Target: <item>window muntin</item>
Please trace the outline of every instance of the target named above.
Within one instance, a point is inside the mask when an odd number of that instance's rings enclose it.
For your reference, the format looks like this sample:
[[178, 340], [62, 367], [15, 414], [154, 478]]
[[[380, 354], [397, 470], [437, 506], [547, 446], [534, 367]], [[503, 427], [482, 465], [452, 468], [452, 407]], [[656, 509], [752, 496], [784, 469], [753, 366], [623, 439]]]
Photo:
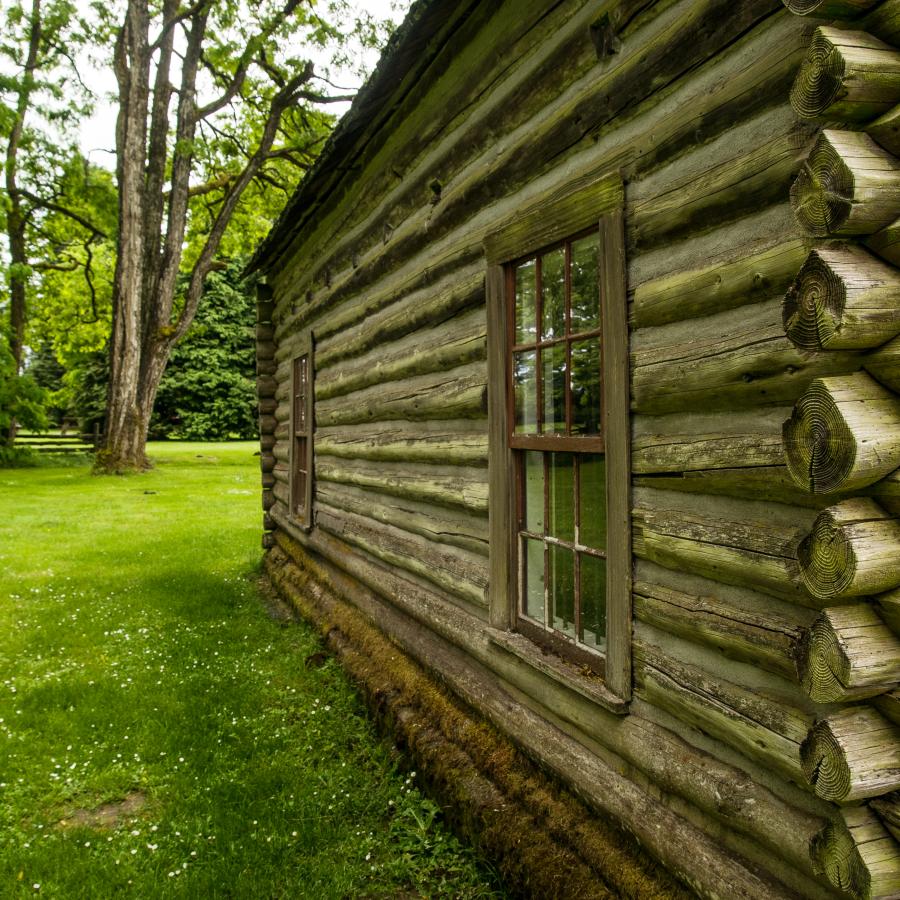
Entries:
[[577, 652], [594, 668], [602, 671], [606, 637], [606, 470], [602, 429], [602, 342], [598, 232], [594, 230], [527, 256], [507, 267], [510, 329], [508, 440], [513, 452], [516, 494], [517, 626], [535, 639]]

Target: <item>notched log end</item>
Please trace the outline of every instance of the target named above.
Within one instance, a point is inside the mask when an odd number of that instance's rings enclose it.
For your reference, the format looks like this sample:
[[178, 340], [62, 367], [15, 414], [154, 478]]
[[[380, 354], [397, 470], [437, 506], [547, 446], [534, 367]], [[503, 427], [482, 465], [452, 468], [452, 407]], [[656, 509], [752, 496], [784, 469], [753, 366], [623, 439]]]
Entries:
[[855, 187], [855, 179], [853, 173], [836, 148], [829, 132], [825, 131], [819, 136], [813, 150], [790, 189], [790, 199], [795, 217], [800, 225], [812, 236], [825, 237], [837, 233], [850, 216]]
[[829, 35], [830, 29], [818, 28], [815, 33], [807, 55], [803, 62], [790, 92], [791, 105], [799, 117], [812, 119], [824, 115], [834, 102], [840, 99], [843, 89], [843, 81], [846, 69], [846, 64], [839, 50], [832, 42]]
[[824, 254], [814, 250], [810, 254], [784, 298], [782, 312], [783, 323], [788, 337], [799, 349], [814, 351], [825, 349], [837, 333], [846, 300], [846, 290], [842, 280], [829, 263], [828, 257]]

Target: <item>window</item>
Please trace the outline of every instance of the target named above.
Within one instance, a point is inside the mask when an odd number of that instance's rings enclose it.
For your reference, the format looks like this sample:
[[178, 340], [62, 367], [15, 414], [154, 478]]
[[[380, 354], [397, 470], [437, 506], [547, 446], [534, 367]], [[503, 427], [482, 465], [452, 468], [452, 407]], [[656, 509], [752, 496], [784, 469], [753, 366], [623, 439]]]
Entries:
[[291, 399], [291, 488], [290, 492], [291, 515], [305, 527], [311, 526], [313, 440], [313, 359], [312, 336], [306, 333], [301, 352], [292, 361]]
[[537, 204], [485, 242], [490, 268], [488, 280], [491, 450], [491, 609], [493, 624], [514, 630], [601, 675], [618, 698], [630, 697], [631, 588], [629, 423], [627, 333], [621, 180], [609, 177], [592, 180], [549, 204]]

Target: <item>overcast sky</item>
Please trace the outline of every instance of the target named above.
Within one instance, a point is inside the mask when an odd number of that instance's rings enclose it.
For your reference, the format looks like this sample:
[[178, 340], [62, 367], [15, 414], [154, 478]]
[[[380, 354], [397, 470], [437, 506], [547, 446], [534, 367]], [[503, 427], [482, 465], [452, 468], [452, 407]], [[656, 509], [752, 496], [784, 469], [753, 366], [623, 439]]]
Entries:
[[[116, 92], [116, 83], [109, 64], [93, 64], [86, 59], [80, 59], [79, 68], [82, 79], [98, 97], [94, 114], [83, 121], [80, 131], [80, 142], [82, 150], [93, 163], [110, 168], [114, 167], [113, 155], [116, 109], [109, 97]], [[349, 0], [357, 10], [363, 10], [380, 19], [392, 19], [398, 23], [402, 20], [412, 0]], [[358, 89], [362, 80], [353, 71], [337, 70], [331, 67], [327, 54], [312, 54], [318, 71], [323, 72], [329, 68], [330, 80], [342, 87]], [[377, 63], [378, 53], [360, 50], [362, 66], [367, 72], [371, 72]], [[341, 116], [349, 107], [350, 103], [329, 105], [329, 111]], [[79, 5], [87, 8], [89, 0], [79, 0]]]

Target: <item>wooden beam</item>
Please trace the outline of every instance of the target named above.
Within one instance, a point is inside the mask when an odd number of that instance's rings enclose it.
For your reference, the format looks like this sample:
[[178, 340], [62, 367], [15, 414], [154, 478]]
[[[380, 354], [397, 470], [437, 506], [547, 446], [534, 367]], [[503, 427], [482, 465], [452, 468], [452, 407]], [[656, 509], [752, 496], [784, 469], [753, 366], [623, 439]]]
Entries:
[[797, 403], [783, 430], [786, 465], [797, 484], [814, 493], [859, 490], [873, 484], [900, 467], [900, 399], [862, 371], [852, 375], [816, 379]]
[[857, 18], [869, 9], [878, 4], [879, 0], [782, 0], [789, 11], [798, 15], [812, 15], [823, 18], [848, 19]]
[[807, 232], [816, 237], [872, 234], [886, 227], [900, 215], [900, 162], [884, 150], [870, 136], [858, 132], [825, 130], [820, 135], [811, 154], [790, 190], [791, 203], [797, 220]]
[[900, 640], [885, 625], [869, 603], [862, 603], [849, 606], [825, 609], [805, 633], [799, 649], [797, 667], [803, 685], [814, 702], [821, 703], [847, 702], [880, 694], [900, 682]]
[[808, 54], [798, 73], [790, 94], [791, 104], [799, 116], [806, 118], [826, 118], [832, 121], [849, 122], [866, 122], [887, 112], [900, 101], [900, 52], [877, 38], [862, 31], [838, 29], [830, 26], [823, 26], [816, 29]]
[[892, 724], [873, 708], [866, 706], [856, 706], [839, 711], [816, 723], [801, 747], [801, 759], [804, 773], [815, 792], [822, 799], [845, 803], [881, 795], [900, 788], [900, 728]]
[[900, 392], [900, 335], [864, 356], [861, 361], [865, 369], [882, 384], [896, 392]]
[[796, 346], [806, 350], [867, 349], [880, 346], [900, 333], [900, 271], [882, 262], [860, 246], [846, 244], [819, 248], [811, 252], [785, 296], [783, 304], [783, 320], [786, 334]]
[[818, 516], [809, 535], [798, 547], [801, 577], [806, 588], [819, 599], [830, 600], [881, 593], [900, 586], [900, 520], [886, 512], [875, 501], [868, 498], [851, 498], [827, 509]]

